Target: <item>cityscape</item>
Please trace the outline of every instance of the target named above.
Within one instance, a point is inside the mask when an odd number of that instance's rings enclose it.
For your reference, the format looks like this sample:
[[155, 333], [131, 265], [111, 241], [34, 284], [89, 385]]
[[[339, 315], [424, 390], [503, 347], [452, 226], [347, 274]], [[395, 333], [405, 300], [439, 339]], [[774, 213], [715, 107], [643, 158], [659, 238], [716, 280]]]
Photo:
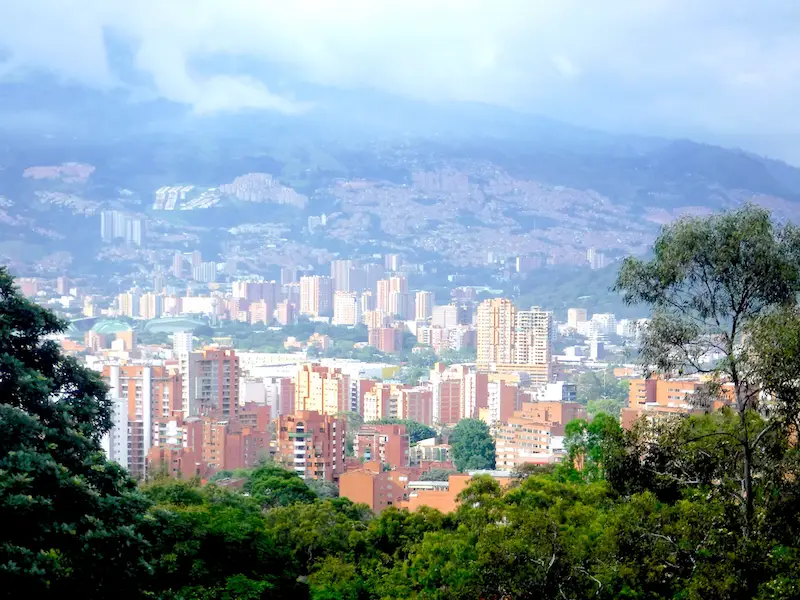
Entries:
[[117, 600], [800, 600], [800, 221], [800, 4], [796, 0], [629, 2], [621, 0], [387, 1], [7, 0], [0, 10], [0, 598]]
[[[326, 275], [305, 275], [292, 268], [280, 269], [281, 280], [240, 279], [235, 272], [195, 252], [174, 254], [172, 262], [154, 276], [150, 288], [134, 288], [112, 296], [76, 285], [65, 275], [53, 280], [20, 278], [20, 293], [73, 318], [66, 336], [60, 339], [63, 351], [78, 358], [108, 383], [114, 424], [102, 442], [108, 455], [141, 481], [165, 470], [176, 477], [209, 480], [272, 460], [307, 478], [337, 484], [340, 495], [379, 511], [389, 506], [455, 508], [457, 494], [467, 483], [453, 463], [447, 436], [462, 419], [478, 419], [487, 425], [496, 445], [493, 476], [501, 482], [525, 464], [552, 465], [566, 459], [565, 425], [598, 409], [586, 400], [601, 401], [629, 428], [640, 416], [692, 412], [691, 395], [704, 381], [698, 376], [671, 381], [646, 376], [633, 357], [649, 319], [618, 319], [613, 313], [590, 313], [584, 308], [569, 308], [562, 322], [544, 307], [517, 307], [508, 297], [480, 298], [486, 292], [472, 287], [456, 287], [442, 300], [429, 290], [410, 288], [408, 273], [415, 270], [397, 253], [370, 260], [334, 259]], [[615, 389], [614, 398], [577, 396], [587, 377], [606, 380], [599, 393]], [[258, 337], [259, 332], [279, 341], [270, 351], [240, 346], [244, 335]], [[408, 421], [429, 427], [430, 438], [410, 440]], [[586, 266], [596, 268], [602, 254], [590, 249]], [[424, 473], [444, 474], [441, 481], [428, 480]]]

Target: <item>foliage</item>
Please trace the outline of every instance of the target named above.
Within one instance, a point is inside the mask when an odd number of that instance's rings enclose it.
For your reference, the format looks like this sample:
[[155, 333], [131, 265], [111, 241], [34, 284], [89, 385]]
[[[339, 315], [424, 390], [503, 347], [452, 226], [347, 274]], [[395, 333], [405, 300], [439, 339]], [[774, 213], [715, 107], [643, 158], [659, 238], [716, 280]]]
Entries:
[[607, 399], [612, 400], [621, 405], [627, 401], [629, 384], [627, 380], [620, 380], [615, 377], [613, 373], [613, 367], [611, 367], [601, 373], [596, 371], [589, 371], [581, 374], [576, 378], [577, 390], [577, 401], [582, 404], [587, 405], [594, 401]]
[[[721, 364], [695, 363], [715, 375], [740, 376], [731, 407], [704, 414], [641, 421], [623, 431], [614, 417], [598, 412], [591, 421], [573, 421], [565, 427], [569, 461], [555, 467], [520, 467], [508, 488], [486, 475], [473, 478], [459, 496], [458, 509], [446, 515], [427, 507], [413, 513], [392, 506], [376, 515], [344, 498], [321, 498], [331, 491], [325, 483], [307, 482], [273, 463], [219, 475], [246, 478], [242, 490], [159, 477], [137, 488], [120, 467], [103, 460], [98, 439], [109, 426], [108, 402], [97, 378], [64, 357], [47, 337], [62, 326], [51, 314], [21, 299], [10, 287], [10, 278], [0, 270], [0, 518], [0, 580], [5, 594], [48, 598], [76, 593], [88, 598], [232, 599], [295, 598], [374, 600], [437, 599], [580, 599], [790, 600], [800, 596], [800, 450], [797, 445], [797, 374], [800, 370], [800, 322], [794, 302], [762, 303], [765, 291], [752, 289], [762, 276], [739, 270], [739, 264], [772, 247], [752, 222], [749, 207], [736, 223], [749, 237], [733, 244], [734, 230], [714, 239], [734, 258], [702, 263], [724, 282], [685, 307], [695, 323], [715, 288], [749, 288], [738, 297], [750, 309], [739, 316], [721, 314], [719, 327], [734, 340]], [[455, 462], [461, 471], [494, 467], [494, 446], [485, 423], [472, 419], [459, 422], [450, 435]], [[708, 339], [687, 338], [681, 325], [674, 337], [651, 338], [646, 349], [655, 364], [668, 364], [677, 354], [661, 358], [651, 350], [708, 343]], [[680, 248], [654, 258], [656, 271], [671, 265], [673, 281], [685, 286], [690, 268], [674, 259]], [[785, 249], [765, 262], [786, 260], [781, 277], [792, 279], [791, 253]], [[690, 236], [680, 243], [698, 243], [707, 258], [716, 252]], [[676, 297], [662, 290], [657, 297], [672, 307]], [[789, 243], [790, 229], [773, 238]], [[753, 263], [774, 275], [773, 264]], [[708, 395], [718, 398], [719, 390], [711, 382]], [[745, 462], [752, 476], [747, 487]]]
[[599, 413], [589, 422], [582, 419], [576, 419], [568, 423], [565, 427], [565, 437], [564, 444], [571, 462], [573, 466], [579, 469], [586, 480], [592, 481], [604, 478], [602, 460], [609, 452], [611, 445], [615, 444], [622, 434], [618, 421], [613, 417], [603, 413]]
[[244, 484], [244, 490], [263, 506], [270, 508], [298, 503], [310, 503], [317, 499], [317, 495], [297, 474], [279, 466], [267, 465], [255, 469]]
[[33, 597], [52, 597], [77, 594], [85, 598], [136, 597], [150, 571], [150, 547], [141, 532], [148, 503], [122, 468], [105, 460], [100, 444], [101, 436], [111, 428], [110, 406], [104, 385], [95, 374], [62, 355], [57, 342], [50, 337], [66, 330], [65, 322], [20, 296], [5, 268], [0, 268], [0, 449], [0, 520], [3, 524], [0, 539], [0, 584], [7, 593], [18, 589]]
[[438, 469], [430, 469], [420, 475], [419, 479], [422, 481], [447, 481], [450, 475], [459, 472], [455, 470], [445, 469], [436, 468]]
[[[738, 210], [702, 218], [685, 218], [663, 229], [654, 246], [654, 257], [650, 262], [628, 257], [620, 270], [616, 287], [629, 303], [644, 303], [653, 307], [653, 318], [644, 332], [640, 355], [643, 365], [667, 377], [695, 373], [705, 374], [711, 379], [705, 394], [695, 395], [710, 409], [710, 401], [721, 399], [720, 387], [725, 383], [731, 386], [732, 404], [739, 420], [736, 429], [710, 433], [736, 442], [728, 455], [741, 469], [729, 487], [740, 491], [744, 535], [752, 533], [756, 497], [753, 487], [754, 459], [773, 428], [786, 428], [797, 419], [800, 404], [791, 390], [796, 374], [779, 367], [770, 374], [767, 370], [779, 355], [770, 353], [763, 342], [788, 325], [774, 314], [788, 315], [796, 304], [800, 286], [800, 230], [790, 225], [779, 227], [773, 224], [768, 211], [749, 205]], [[770, 412], [761, 429], [755, 429], [758, 419], [752, 418], [763, 390], [770, 393], [779, 409]], [[755, 331], [754, 343], [747, 342]]]
[[449, 439], [454, 463], [457, 469], [462, 472], [470, 470], [495, 469], [495, 443], [490, 434], [488, 426], [485, 422], [477, 419], [462, 419], [454, 428]]

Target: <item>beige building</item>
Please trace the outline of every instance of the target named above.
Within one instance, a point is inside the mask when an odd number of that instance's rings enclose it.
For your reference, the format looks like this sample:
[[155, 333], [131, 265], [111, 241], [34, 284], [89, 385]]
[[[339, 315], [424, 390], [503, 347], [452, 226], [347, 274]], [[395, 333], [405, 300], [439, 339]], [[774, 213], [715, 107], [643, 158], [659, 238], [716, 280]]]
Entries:
[[434, 296], [432, 292], [426, 291], [418, 291], [415, 296], [415, 320], [420, 321], [428, 320], [432, 314]]
[[334, 304], [332, 325], [353, 326], [360, 324], [361, 320], [361, 307], [357, 293], [351, 292], [337, 291], [334, 295]]
[[[407, 278], [400, 276], [396, 276], [377, 281], [376, 309], [388, 314], [393, 314], [391, 310], [393, 308], [391, 305], [392, 301], [391, 296], [393, 292], [407, 298], [408, 292], [408, 287]], [[395, 303], [403, 301], [401, 300], [395, 300]]]
[[327, 316], [331, 316], [333, 308], [333, 283], [331, 278], [326, 276], [305, 276], [300, 278], [300, 313], [314, 317]]
[[162, 317], [163, 307], [163, 297], [160, 295], [152, 293], [144, 293], [139, 300], [139, 316], [144, 319], [156, 319]]
[[577, 329], [579, 323], [586, 322], [588, 317], [586, 309], [582, 308], [569, 308], [568, 311], [568, 317], [567, 322], [569, 327], [573, 329]]
[[138, 316], [140, 308], [139, 301], [139, 294], [132, 292], [118, 294], [117, 301], [118, 314], [122, 316], [127, 316], [133, 318]]
[[516, 310], [510, 299], [498, 298], [484, 301], [477, 308], [477, 364], [483, 368], [493, 364], [509, 364], [513, 362], [513, 348]]
[[525, 463], [544, 464], [560, 461], [564, 456], [564, 433], [565, 425], [574, 419], [586, 419], [586, 408], [576, 403], [560, 402], [542, 402], [530, 403], [524, 402], [520, 411], [515, 412], [506, 422], [499, 425], [493, 430], [496, 446], [496, 464], [498, 469], [511, 470]]
[[306, 364], [301, 366], [295, 378], [295, 410], [315, 411], [321, 414], [334, 415], [338, 413], [347, 412], [350, 408], [350, 395], [351, 379], [348, 374], [342, 373], [339, 369], [324, 367], [318, 364]]
[[544, 385], [551, 380], [552, 342], [552, 314], [537, 307], [526, 310], [517, 310], [509, 299], [488, 299], [480, 304], [477, 311], [477, 364], [480, 369], [501, 372], [525, 372], [531, 376], [531, 383], [535, 385]]

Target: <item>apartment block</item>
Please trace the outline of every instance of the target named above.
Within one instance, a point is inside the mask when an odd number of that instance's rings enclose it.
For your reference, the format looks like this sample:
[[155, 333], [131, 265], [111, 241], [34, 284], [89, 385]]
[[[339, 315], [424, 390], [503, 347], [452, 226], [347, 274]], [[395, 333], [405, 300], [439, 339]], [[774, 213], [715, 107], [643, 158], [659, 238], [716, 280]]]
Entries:
[[[109, 449], [129, 470], [134, 477], [143, 478], [146, 474], [146, 456], [157, 435], [159, 421], [172, 419], [181, 414], [181, 381], [178, 375], [169, 371], [163, 366], [143, 365], [108, 365], [103, 368], [102, 377], [109, 387], [109, 396], [112, 402], [114, 423], [107, 442]], [[126, 449], [122, 444], [124, 440], [127, 446], [127, 457], [123, 460], [122, 455]]]
[[477, 362], [480, 369], [501, 372], [524, 372], [530, 375], [532, 384], [540, 386], [550, 382], [552, 371], [552, 314], [537, 307], [526, 310], [516, 310], [510, 300], [501, 298], [483, 301], [479, 306], [477, 313]]
[[313, 411], [300, 410], [290, 415], [282, 415], [276, 420], [277, 450], [276, 459], [305, 479], [319, 479], [327, 481], [337, 481], [344, 471], [345, 463], [345, 442], [346, 424], [345, 420]]
[[305, 276], [300, 278], [300, 313], [314, 317], [318, 317], [331, 316], [333, 309], [333, 281], [330, 277], [324, 276]]
[[353, 502], [366, 504], [374, 513], [378, 514], [390, 506], [398, 506], [404, 501], [404, 488], [393, 481], [393, 471], [382, 471], [378, 468], [364, 468], [353, 470], [349, 470], [341, 475], [339, 481], [339, 491], [340, 497], [349, 499]]
[[357, 293], [351, 292], [337, 291], [334, 295], [334, 304], [332, 324], [342, 326], [355, 326], [361, 324], [361, 305]]
[[496, 445], [496, 464], [498, 469], [512, 470], [524, 463], [546, 464], [562, 460], [564, 453], [564, 430], [567, 423], [576, 418], [586, 418], [586, 408], [576, 403], [548, 402], [525, 403], [505, 422], [495, 426], [493, 431]]
[[239, 358], [233, 349], [207, 348], [201, 351], [184, 354], [179, 357], [181, 374], [183, 381], [183, 405], [186, 416], [214, 415], [228, 418], [235, 417], [238, 410], [239, 386]]
[[417, 291], [415, 297], [415, 320], [420, 321], [426, 321], [431, 318], [434, 298], [433, 293], [429, 291]]
[[299, 369], [295, 377], [295, 397], [294, 406], [297, 411], [315, 411], [321, 414], [330, 415], [350, 411], [351, 379], [349, 374], [343, 372], [339, 369], [325, 367], [318, 364], [303, 364]]
[[409, 465], [409, 436], [405, 425], [389, 424], [385, 425], [365, 425], [360, 428], [354, 438], [354, 452], [356, 456], [364, 461], [376, 461], [383, 465], [394, 467], [403, 467]]

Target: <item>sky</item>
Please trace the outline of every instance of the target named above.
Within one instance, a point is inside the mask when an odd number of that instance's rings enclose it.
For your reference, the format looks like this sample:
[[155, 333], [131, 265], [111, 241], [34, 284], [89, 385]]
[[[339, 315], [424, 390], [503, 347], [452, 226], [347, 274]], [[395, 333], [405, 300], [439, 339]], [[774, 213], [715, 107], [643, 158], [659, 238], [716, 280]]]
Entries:
[[[800, 3], [796, 0], [138, 0], [11, 0], [0, 3], [0, 79], [19, 79], [39, 70], [52, 73], [66, 81], [106, 89], [134, 86], [205, 113], [256, 108], [289, 113], [314, 109], [314, 98], [303, 97], [301, 84], [332, 86], [355, 94], [368, 89], [426, 101], [468, 101], [492, 104], [606, 130], [688, 137], [742, 147], [800, 164], [800, 112], [794, 108], [800, 97]], [[115, 48], [120, 44], [130, 50], [123, 70]]]

